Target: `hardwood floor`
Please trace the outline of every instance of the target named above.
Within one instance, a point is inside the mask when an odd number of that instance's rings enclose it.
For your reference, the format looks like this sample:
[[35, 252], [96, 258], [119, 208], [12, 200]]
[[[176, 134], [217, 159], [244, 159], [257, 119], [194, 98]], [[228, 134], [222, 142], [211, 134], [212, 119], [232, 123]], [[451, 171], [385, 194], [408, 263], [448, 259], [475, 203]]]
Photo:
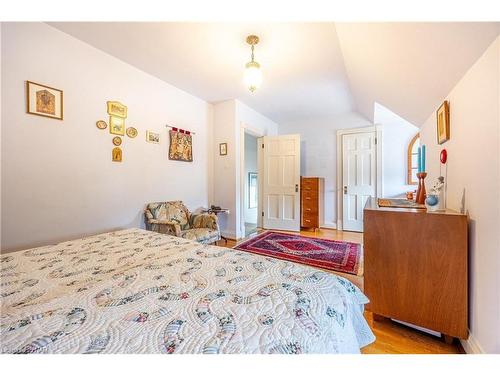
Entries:
[[[374, 321], [371, 313], [366, 311], [365, 316], [373, 331], [377, 339], [374, 343], [362, 349], [362, 353], [369, 354], [452, 354], [465, 353], [458, 341], [451, 344], [447, 344], [440, 338], [419, 331], [408, 327], [388, 319], [381, 321]], [[336, 240], [341, 240], [360, 243], [363, 243], [363, 233], [347, 232], [325, 229], [321, 229], [314, 231], [301, 231], [300, 235]], [[363, 290], [363, 277], [342, 273], [332, 272], [348, 279]], [[229, 239], [226, 245], [223, 241], [219, 241], [219, 246], [232, 247], [243, 240], [237, 242]]]

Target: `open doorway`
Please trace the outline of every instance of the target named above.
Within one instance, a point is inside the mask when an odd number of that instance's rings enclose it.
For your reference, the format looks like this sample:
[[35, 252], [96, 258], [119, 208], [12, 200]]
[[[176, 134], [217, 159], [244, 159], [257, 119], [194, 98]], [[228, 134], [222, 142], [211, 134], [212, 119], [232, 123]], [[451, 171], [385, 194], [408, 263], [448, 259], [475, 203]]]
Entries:
[[259, 178], [258, 171], [258, 138], [244, 131], [244, 166], [243, 170], [244, 176], [243, 216], [244, 220], [244, 233], [245, 237], [257, 232], [258, 214], [258, 189]]

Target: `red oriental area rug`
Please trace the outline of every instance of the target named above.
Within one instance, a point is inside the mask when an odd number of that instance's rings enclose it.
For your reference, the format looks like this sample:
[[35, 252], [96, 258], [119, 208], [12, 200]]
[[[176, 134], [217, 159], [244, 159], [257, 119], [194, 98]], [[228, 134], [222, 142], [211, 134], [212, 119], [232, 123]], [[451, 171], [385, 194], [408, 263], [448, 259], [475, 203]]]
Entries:
[[267, 231], [236, 246], [234, 249], [258, 254], [330, 270], [357, 275], [362, 254], [362, 246], [356, 243], [315, 238], [292, 234], [269, 231]]

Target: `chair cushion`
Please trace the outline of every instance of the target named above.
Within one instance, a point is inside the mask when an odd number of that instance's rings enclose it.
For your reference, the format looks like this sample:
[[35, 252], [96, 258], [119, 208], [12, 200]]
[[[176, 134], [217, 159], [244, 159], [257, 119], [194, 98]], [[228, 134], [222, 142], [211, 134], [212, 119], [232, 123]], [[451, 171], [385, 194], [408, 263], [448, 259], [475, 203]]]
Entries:
[[151, 212], [155, 220], [175, 222], [179, 224], [182, 230], [186, 230], [190, 228], [187, 209], [181, 201], [173, 201], [171, 202], [164, 202], [153, 204], [148, 205], [148, 208]]
[[185, 230], [181, 232], [181, 237], [199, 242], [205, 244], [212, 243], [220, 239], [220, 235], [218, 231], [206, 228], [197, 228]]

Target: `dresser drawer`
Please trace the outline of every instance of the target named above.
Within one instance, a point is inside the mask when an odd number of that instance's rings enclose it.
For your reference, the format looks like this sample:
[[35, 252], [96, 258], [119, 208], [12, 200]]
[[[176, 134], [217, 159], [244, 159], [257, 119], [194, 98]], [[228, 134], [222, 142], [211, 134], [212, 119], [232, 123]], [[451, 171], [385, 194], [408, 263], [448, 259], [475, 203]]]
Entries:
[[318, 206], [316, 205], [303, 204], [302, 207], [302, 214], [317, 215], [318, 213]]
[[319, 227], [318, 215], [316, 214], [312, 214], [303, 212], [302, 215], [302, 226], [305, 227]]
[[315, 178], [302, 178], [301, 183], [301, 187], [302, 191], [318, 191], [318, 180]]
[[303, 190], [301, 196], [302, 194], [302, 203], [305, 204], [311, 204], [317, 205], [318, 201], [318, 193], [317, 191], [313, 191]]

